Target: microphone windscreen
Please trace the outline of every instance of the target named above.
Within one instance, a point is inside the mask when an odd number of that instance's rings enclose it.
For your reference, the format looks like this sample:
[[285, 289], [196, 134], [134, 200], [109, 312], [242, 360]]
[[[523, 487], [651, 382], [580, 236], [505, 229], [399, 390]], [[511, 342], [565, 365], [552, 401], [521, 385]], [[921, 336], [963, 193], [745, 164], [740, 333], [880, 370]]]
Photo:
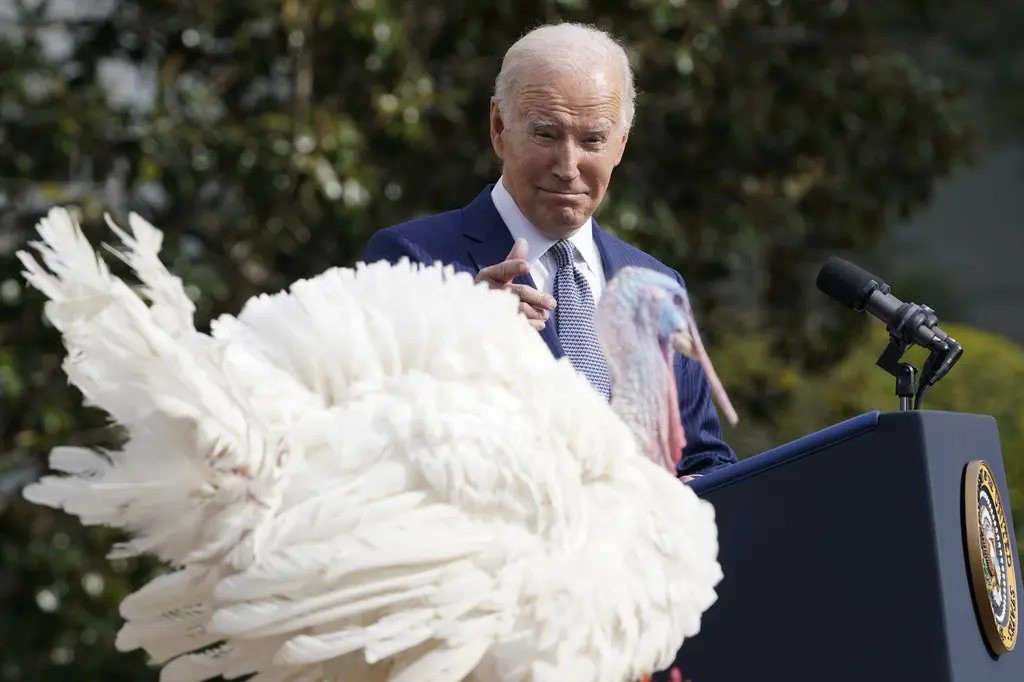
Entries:
[[887, 293], [889, 288], [883, 280], [856, 265], [832, 255], [825, 263], [818, 272], [816, 283], [818, 290], [846, 306], [855, 310], [862, 310], [865, 303], [873, 291], [881, 288]]

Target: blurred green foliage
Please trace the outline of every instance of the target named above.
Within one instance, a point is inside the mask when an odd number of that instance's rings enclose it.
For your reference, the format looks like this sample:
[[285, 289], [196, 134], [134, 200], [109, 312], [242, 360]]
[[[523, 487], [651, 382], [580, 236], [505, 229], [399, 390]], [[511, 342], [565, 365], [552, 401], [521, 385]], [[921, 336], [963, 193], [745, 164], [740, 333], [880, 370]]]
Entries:
[[5, 612], [26, 614], [0, 620], [0, 680], [155, 680], [139, 657], [115, 654], [116, 603], [154, 568], [134, 562], [110, 566], [102, 556], [112, 538], [20, 501], [18, 488], [39, 473], [46, 451], [56, 443], [105, 443], [104, 417], [83, 409], [58, 368], [63, 354], [58, 336], [40, 320], [40, 297], [22, 288], [14, 256], [38, 216], [53, 203], [76, 204], [85, 212], [87, 230], [102, 230], [99, 213], [138, 211], [166, 231], [165, 257], [195, 296], [200, 323], [255, 294], [357, 259], [371, 231], [419, 214], [455, 208], [467, 202], [499, 172], [487, 136], [487, 102], [504, 50], [520, 33], [540, 22], [561, 18], [594, 22], [628, 39], [641, 90], [635, 131], [600, 217], [602, 224], [681, 270], [692, 289], [710, 342], [729, 341], [747, 349], [730, 359], [739, 410], [761, 440], [736, 431], [736, 443], [766, 443], [826, 425], [829, 413], [787, 427], [785, 405], [806, 372], [823, 372], [852, 346], [862, 320], [824, 302], [808, 284], [823, 255], [871, 246], [892, 219], [927, 201], [935, 180], [969, 156], [959, 97], [886, 44], [893, 20], [873, 3], [728, 0], [533, 0], [439, 5], [421, 0], [195, 0], [172, 3], [111, 0], [109, 14], [80, 11], [72, 21], [45, 15], [50, 3], [37, 3], [0, 27], [0, 565], [0, 601]]

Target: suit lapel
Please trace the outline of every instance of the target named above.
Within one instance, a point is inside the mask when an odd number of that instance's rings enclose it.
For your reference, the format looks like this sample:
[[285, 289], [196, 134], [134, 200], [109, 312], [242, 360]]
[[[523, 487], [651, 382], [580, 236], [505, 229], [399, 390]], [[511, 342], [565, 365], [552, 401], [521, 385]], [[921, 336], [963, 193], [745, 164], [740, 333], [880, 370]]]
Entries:
[[628, 264], [623, 257], [625, 252], [616, 245], [611, 237], [608, 233], [601, 229], [596, 220], [593, 221], [594, 231], [594, 239], [599, 252], [606, 281], [610, 281], [620, 269]]
[[[463, 233], [469, 242], [469, 253], [478, 271], [483, 268], [504, 261], [514, 244], [512, 236], [493, 203], [490, 196], [493, 184], [486, 187], [463, 211]], [[556, 358], [564, 355], [564, 351], [558, 339], [553, 317], [539, 334]], [[537, 288], [533, 278], [529, 274], [515, 278], [513, 282]]]

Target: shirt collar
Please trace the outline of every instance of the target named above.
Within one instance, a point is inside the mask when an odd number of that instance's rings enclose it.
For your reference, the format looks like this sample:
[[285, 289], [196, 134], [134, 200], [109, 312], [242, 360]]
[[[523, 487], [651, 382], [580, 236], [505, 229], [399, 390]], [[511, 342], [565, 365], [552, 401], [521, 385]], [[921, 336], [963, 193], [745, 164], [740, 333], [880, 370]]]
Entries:
[[[556, 241], [542, 234], [524, 215], [507, 190], [503, 182], [503, 178], [499, 177], [491, 192], [491, 197], [497, 211], [514, 239], [526, 238], [528, 244], [527, 263], [536, 263], [550, 248]], [[589, 218], [569, 240], [574, 246], [578, 256], [592, 269], [596, 270], [599, 262], [593, 231], [593, 219]]]

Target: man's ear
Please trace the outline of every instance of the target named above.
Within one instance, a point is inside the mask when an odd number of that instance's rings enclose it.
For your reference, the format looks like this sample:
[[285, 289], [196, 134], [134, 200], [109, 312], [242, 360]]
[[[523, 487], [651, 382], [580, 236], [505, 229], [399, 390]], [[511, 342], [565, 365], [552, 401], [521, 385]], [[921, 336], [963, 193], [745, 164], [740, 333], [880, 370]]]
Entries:
[[626, 145], [629, 135], [629, 131], [627, 130], [623, 132], [615, 160], [615, 166], [619, 165], [623, 156]]
[[493, 97], [490, 103], [490, 135], [493, 149], [496, 155], [500, 160], [504, 160], [504, 141], [503, 134], [505, 130], [505, 124], [502, 118], [499, 106]]

